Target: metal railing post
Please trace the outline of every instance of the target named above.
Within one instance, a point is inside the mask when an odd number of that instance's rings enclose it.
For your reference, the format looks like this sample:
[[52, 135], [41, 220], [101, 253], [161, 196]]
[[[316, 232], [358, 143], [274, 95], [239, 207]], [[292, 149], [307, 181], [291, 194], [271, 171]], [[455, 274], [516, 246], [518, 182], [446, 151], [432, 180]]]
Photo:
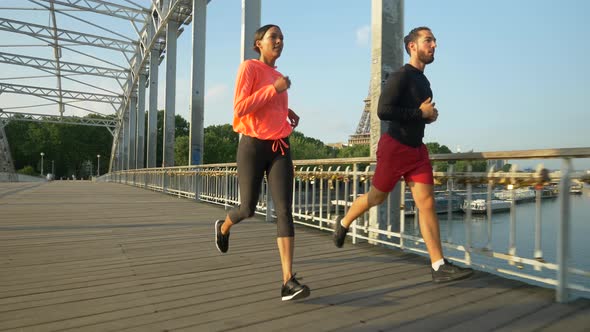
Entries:
[[[268, 180], [267, 178], [265, 194], [266, 194], [266, 213], [265, 220], [268, 222], [272, 222], [273, 218], [272, 217], [272, 202], [270, 190], [270, 186], [268, 184]], [[294, 184], [295, 186], [295, 182], [294, 180]]]
[[568, 274], [570, 254], [570, 199], [569, 195], [571, 170], [572, 165], [570, 158], [564, 158], [561, 173], [561, 177], [559, 193], [560, 199], [560, 218], [557, 242], [557, 266], [558, 264], [557, 277], [556, 300], [558, 302], [567, 302], [569, 298], [568, 279]]
[[[337, 176], [333, 176], [334, 182], [335, 182], [334, 186], [335, 198], [334, 210], [334, 214], [336, 217], [340, 215], [339, 197], [340, 185], [340, 181], [339, 181]], [[339, 165], [336, 169], [336, 173], [340, 172], [340, 167]]]
[[[316, 175], [317, 169], [317, 167], [314, 167], [313, 170], [313, 174], [314, 174], [312, 182], [312, 203], [311, 211], [312, 209], [311, 216], [311, 221], [313, 222], [315, 218], [316, 208], [316, 186], [318, 179]], [[320, 216], [319, 216], [320, 218], [322, 217]]]
[[305, 191], [304, 189], [305, 194], [304, 201], [304, 213], [306, 217], [306, 220], [309, 215], [310, 211], [309, 206], [309, 186], [310, 182], [308, 174], [309, 174], [309, 167], [310, 169], [309, 165], [306, 169], [305, 186]]
[[163, 174], [162, 183], [162, 190], [165, 194], [167, 192], [168, 180], [169, 180], [167, 176], [167, 170], [168, 169], [164, 168], [162, 174]]
[[195, 184], [194, 182], [195, 196], [195, 200], [199, 202], [201, 201], [200, 198], [201, 193], [202, 181], [201, 177], [200, 172], [199, 173], [200, 168], [196, 168], [194, 171], [194, 178]]
[[324, 189], [323, 168], [321, 165], [319, 168], [319, 175], [315, 181], [319, 181], [319, 220], [318, 218], [319, 224], [319, 229], [322, 230], [323, 228], [323, 212], [324, 200], [323, 202]]
[[538, 260], [542, 259], [543, 255], [542, 250], [542, 217], [541, 204], [542, 186], [538, 186], [536, 189], [536, 205], [535, 228], [535, 241], [534, 258]]
[[[330, 199], [331, 195], [331, 191], [330, 184], [331, 184], [333, 180], [331, 178], [327, 180], [326, 190], [327, 188], [326, 197], [326, 205], [327, 211], [326, 209], [327, 217], [328, 219], [332, 219], [331, 208], [331, 203]], [[331, 165], [328, 169], [328, 174], [330, 174], [332, 170], [332, 166]]]
[[297, 213], [300, 215], [302, 210], [301, 205], [302, 207], [302, 199], [301, 195], [302, 189], [302, 182], [301, 177], [294, 176], [294, 178], [292, 190], [292, 207], [293, 213]]
[[[230, 174], [229, 167], [225, 167], [224, 173], [225, 172], [224, 178], [225, 182], [224, 187], [226, 191], [226, 196], [224, 200], [224, 207], [226, 210], [229, 209], [230, 204], [229, 203], [228, 198], [229, 200], [228, 192], [229, 194], [229, 180]], [[239, 194], [239, 190], [238, 192], [238, 201], [240, 197]]]
[[404, 241], [405, 231], [405, 198], [406, 182], [404, 181], [400, 181], [400, 190], [402, 194], [400, 196], [400, 204], [404, 208], [400, 209], [400, 249], [404, 249], [405, 245]]
[[[489, 176], [487, 191], [487, 209], [486, 213], [487, 217], [487, 240], [486, 249], [492, 251], [492, 206], [491, 202], [493, 198], [493, 193], [492, 195], [493, 187], [493, 182]], [[492, 175], [494, 171], [494, 166], [491, 166], [488, 171], [488, 176]]]
[[[508, 187], [510, 194], [510, 204], [511, 202], [510, 211], [510, 220], [508, 252], [509, 255], [514, 256], [516, 255], [516, 198], [514, 182], [515, 184], [516, 180], [512, 177], [511, 183]], [[511, 173], [516, 173], [517, 169], [517, 165], [512, 165]], [[514, 261], [509, 261], [510, 265], [514, 265]]]
[[[472, 236], [471, 232], [472, 228], [472, 211], [471, 207], [472, 197], [472, 185], [471, 180], [467, 180], [467, 199], [468, 207], [466, 211], [465, 230], [465, 259], [468, 264], [472, 263], [471, 262], [472, 240]], [[473, 168], [471, 161], [468, 161], [467, 166], [467, 172], [471, 173]]]
[[[448, 198], [449, 199], [447, 209], [447, 233], [446, 242], [452, 243], [452, 206], [451, 206], [453, 198], [453, 190], [454, 192], [453, 183], [453, 175], [454, 165], [449, 163], [447, 172], [448, 176], [447, 184]], [[401, 198], [404, 199], [404, 197]]]

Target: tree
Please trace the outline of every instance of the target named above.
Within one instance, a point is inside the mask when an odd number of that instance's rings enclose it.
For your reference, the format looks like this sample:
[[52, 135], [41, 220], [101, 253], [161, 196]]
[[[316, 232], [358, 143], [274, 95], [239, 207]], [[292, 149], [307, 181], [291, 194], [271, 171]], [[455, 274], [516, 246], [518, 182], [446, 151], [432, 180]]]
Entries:
[[453, 152], [445, 145], [441, 145], [437, 142], [429, 142], [425, 144], [429, 152], [429, 154], [448, 154]]
[[333, 157], [332, 149], [328, 147], [322, 142], [314, 138], [307, 137], [302, 133], [297, 131], [293, 131], [289, 138], [292, 158], [295, 160], [316, 159], [320, 159]]
[[189, 137], [187, 136], [181, 136], [176, 138], [175, 143], [175, 165], [178, 166], [183, 166], [188, 165], [189, 157]]
[[[103, 158], [109, 158], [113, 139], [109, 132], [101, 127], [17, 121], [11, 121], [5, 128], [16, 169], [40, 175], [40, 151], [45, 153], [45, 173], [49, 172], [48, 166], [53, 159], [55, 166], [56, 179], [73, 175], [79, 178], [88, 173], [89, 164], [96, 165], [96, 155], [100, 154]], [[369, 145], [358, 145], [335, 149], [326, 145], [320, 140], [306, 136], [300, 132], [294, 130], [289, 139], [293, 160], [365, 157], [369, 156]], [[204, 139], [203, 164], [235, 163], [239, 137], [230, 124], [208, 126], [204, 131]], [[179, 115], [175, 115], [175, 165], [189, 165], [189, 137], [190, 124]], [[162, 164], [162, 153], [164, 111], [158, 111], [157, 132], [157, 166]], [[425, 143], [431, 154], [451, 153], [449, 148], [436, 142]], [[472, 161], [473, 171], [485, 171], [487, 165], [485, 161]], [[455, 171], [465, 171], [467, 163], [463, 161], [457, 161]], [[446, 171], [448, 162], [435, 162], [438, 171]], [[96, 118], [113, 119], [114, 115], [104, 116], [93, 114], [87, 117]], [[106, 173], [109, 162], [102, 162], [100, 174]], [[16, 119], [24, 117], [17, 114]], [[511, 165], [505, 165], [506, 170]]]
[[[157, 112], [156, 131], [156, 166], [161, 166], [163, 159], [163, 136], [164, 124], [164, 110], [160, 110]], [[190, 124], [181, 115], [175, 114], [175, 156], [176, 154], [176, 146], [177, 138], [187, 136], [189, 136], [190, 132]], [[144, 150], [144, 155], [147, 156], [147, 143], [148, 131], [149, 111], [146, 111], [145, 116], [145, 128], [144, 137], [146, 137], [146, 144]], [[182, 165], [175, 158], [175, 165]], [[186, 163], [182, 163], [182, 164], [186, 165]]]
[[29, 165], [24, 167], [23, 168], [16, 171], [19, 174], [34, 176], [40, 174], [36, 172], [32, 166]]
[[[486, 172], [487, 170], [487, 162], [484, 160], [474, 160], [476, 161], [471, 161], [472, 169], [473, 172]], [[465, 161], [461, 160], [456, 162], [454, 169], [454, 171], [459, 172], [467, 172], [468, 161]]]
[[216, 125], [210, 126], [204, 129], [204, 141], [203, 164], [222, 163], [230, 163], [236, 161], [236, 154], [238, 145], [239, 135], [235, 132], [230, 124], [223, 125]]
[[344, 158], [365, 157], [369, 157], [370, 155], [370, 146], [368, 145], [353, 145], [351, 146], [347, 146], [342, 148], [337, 151], [337, 158]]
[[179, 137], [188, 136], [190, 135], [190, 125], [186, 119], [179, 115], [175, 115], [175, 137]]
[[[428, 150], [429, 154], [448, 154], [452, 153], [450, 149], [445, 145], [441, 145], [437, 142], [430, 142], [425, 144]], [[434, 161], [432, 164], [436, 171], [445, 172], [448, 170], [448, 164], [450, 163], [443, 161]], [[456, 166], [453, 170], [457, 171]]]
[[[74, 175], [80, 178], [84, 169], [84, 163], [90, 161], [94, 163], [96, 159], [96, 155], [109, 156], [111, 151], [112, 135], [104, 127], [33, 122], [20, 121], [26, 117], [17, 115], [5, 128], [15, 166], [15, 169], [22, 169], [27, 166], [32, 165], [36, 174], [40, 174], [40, 153], [44, 151], [44, 173], [51, 172], [51, 160], [54, 165], [56, 178]], [[88, 116], [94, 118], [113, 118], [93, 114]], [[106, 170], [107, 163], [103, 163], [101, 174]]]

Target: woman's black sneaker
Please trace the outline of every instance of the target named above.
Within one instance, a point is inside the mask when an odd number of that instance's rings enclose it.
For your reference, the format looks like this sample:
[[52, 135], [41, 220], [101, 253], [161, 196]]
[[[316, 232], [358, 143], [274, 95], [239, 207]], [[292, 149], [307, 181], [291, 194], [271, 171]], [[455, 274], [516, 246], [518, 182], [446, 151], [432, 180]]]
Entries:
[[346, 236], [348, 229], [344, 227], [341, 223], [342, 217], [338, 217], [335, 221], [334, 232], [333, 237], [335, 246], [339, 248], [343, 246]]
[[439, 267], [438, 272], [431, 268], [433, 281], [435, 283], [441, 283], [464, 279], [470, 277], [473, 273], [473, 269], [469, 268], [464, 268], [457, 266], [450, 262], [446, 259], [444, 259], [444, 264]]
[[221, 225], [222, 225], [224, 221], [222, 220], [217, 220], [215, 223], [215, 234], [216, 246], [218, 250], [222, 253], [226, 253], [228, 251], [229, 243], [229, 233], [224, 235], [222, 234], [221, 229]]
[[295, 277], [294, 273], [291, 278], [287, 282], [287, 283], [283, 285], [281, 291], [282, 301], [296, 300], [308, 297], [310, 295], [310, 291], [309, 287], [305, 285], [301, 285]]

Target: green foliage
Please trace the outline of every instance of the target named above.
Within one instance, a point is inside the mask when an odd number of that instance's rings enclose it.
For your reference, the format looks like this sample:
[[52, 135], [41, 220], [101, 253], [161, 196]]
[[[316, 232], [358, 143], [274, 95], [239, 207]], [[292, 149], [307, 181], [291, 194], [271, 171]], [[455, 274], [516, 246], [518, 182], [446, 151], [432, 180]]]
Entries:
[[335, 155], [333, 148], [327, 147], [324, 143], [317, 139], [309, 137], [306, 137], [303, 133], [297, 131], [293, 131], [289, 138], [291, 150], [292, 158], [295, 160], [318, 159], [331, 158]]
[[502, 171], [505, 172], [509, 172], [512, 167], [512, 164], [506, 163], [508, 164], [506, 164], [502, 167]]
[[[163, 157], [163, 144], [164, 114], [164, 110], [157, 111], [157, 136], [156, 140], [157, 144], [156, 149], [156, 165], [158, 166], [162, 165]], [[178, 137], [189, 136], [190, 130], [190, 124], [183, 117], [179, 115], [175, 115], [175, 147], [176, 145], [176, 140]], [[148, 126], [149, 112], [146, 112], [145, 116], [146, 118], [145, 133], [144, 137], [148, 138]], [[178, 163], [175, 157], [175, 165], [183, 165]], [[145, 149], [147, 150], [147, 138], [146, 141], [146, 145]], [[147, 157], [147, 153], [145, 154]]]
[[187, 120], [185, 120], [182, 116], [178, 115], [175, 115], [175, 137], [178, 137], [189, 136], [190, 132], [190, 125]]
[[[53, 160], [56, 178], [74, 175], [79, 178], [84, 174], [84, 163], [89, 161], [96, 165], [98, 153], [104, 158], [101, 162], [101, 175], [108, 170], [108, 158], [111, 152], [112, 136], [104, 127], [100, 127], [19, 121], [13, 120], [6, 125], [5, 130], [9, 142], [14, 163], [16, 169], [23, 169], [27, 166], [33, 167], [34, 174], [41, 174], [41, 158], [40, 153], [44, 152], [43, 174], [51, 173]], [[92, 118], [108, 118], [93, 114]]]
[[[100, 174], [105, 174], [108, 170], [112, 141], [112, 136], [105, 128], [97, 127], [18, 121], [11, 121], [5, 128], [16, 169], [23, 174], [36, 175], [41, 173], [40, 152], [44, 152], [44, 174], [51, 172], [51, 161], [55, 162], [55, 175], [57, 179], [74, 175], [78, 178], [88, 175], [89, 163], [95, 167], [97, 160], [97, 154], [101, 154]], [[306, 136], [300, 132], [294, 131], [289, 138], [293, 160], [368, 157], [370, 153], [369, 145], [356, 145], [337, 149], [327, 146], [320, 140]], [[204, 139], [203, 164], [235, 163], [239, 137], [230, 124], [210, 126], [204, 129]], [[189, 165], [190, 124], [178, 114], [175, 119], [175, 165]], [[158, 111], [157, 130], [157, 150], [156, 165], [161, 165], [163, 149], [162, 147], [163, 135], [164, 111]], [[438, 154], [451, 153], [450, 148], [435, 142], [426, 143], [430, 154]], [[474, 171], [486, 171], [485, 161], [472, 162]], [[455, 165], [455, 171], [466, 171], [466, 162], [458, 161]], [[446, 171], [448, 166], [446, 162], [435, 162], [438, 171]], [[94, 118], [113, 118], [115, 115], [103, 116], [93, 114], [88, 116]], [[147, 139], [147, 113], [145, 134]], [[505, 165], [504, 170], [509, 169], [511, 165]]]
[[487, 161], [483, 160], [479, 160], [477, 161], [473, 161], [472, 164], [473, 168], [472, 166], [474, 172], [486, 172], [487, 170]]
[[[425, 143], [428, 149], [429, 154], [445, 154], [452, 153], [450, 149], [446, 145], [441, 145], [436, 142]], [[487, 169], [487, 162], [484, 160], [479, 160], [475, 161], [471, 161], [472, 171], [477, 172], [485, 172]], [[467, 172], [468, 161], [456, 161], [454, 164], [454, 172]], [[448, 170], [448, 162], [433, 161], [433, 167], [436, 166], [436, 170], [443, 172]]]
[[[471, 161], [472, 167], [472, 171], [475, 172], [483, 172], [487, 171], [487, 162], [484, 160], [478, 160], [476, 161]], [[454, 167], [454, 171], [459, 172], [467, 172], [468, 161], [457, 161]]]
[[425, 144], [428, 150], [429, 154], [445, 154], [452, 153], [450, 149], [445, 145], [440, 145], [439, 143], [435, 142], [430, 142]]
[[[445, 145], [440, 145], [439, 143], [435, 142], [428, 142], [430, 143], [425, 143], [426, 146], [430, 155], [435, 154], [448, 154], [453, 152]], [[436, 161], [432, 163], [436, 171], [444, 172], [448, 170], [448, 162], [438, 161]], [[456, 172], [456, 167], [455, 170]]]
[[17, 169], [17, 173], [25, 175], [35, 176], [39, 174], [40, 173], [35, 172], [34, 168], [32, 166], [28, 165], [18, 170]]
[[226, 124], [224, 125], [218, 125], [210, 126], [204, 129], [204, 141], [203, 162], [204, 164], [225, 163], [232, 163], [236, 161], [236, 156], [239, 138], [239, 135], [235, 132], [230, 124]]
[[189, 157], [189, 136], [182, 136], [176, 137], [175, 144], [175, 166], [183, 166], [188, 165]]
[[369, 157], [370, 155], [370, 146], [368, 145], [354, 145], [352, 146], [347, 146], [342, 148], [337, 151], [337, 158], [346, 158], [365, 157]]

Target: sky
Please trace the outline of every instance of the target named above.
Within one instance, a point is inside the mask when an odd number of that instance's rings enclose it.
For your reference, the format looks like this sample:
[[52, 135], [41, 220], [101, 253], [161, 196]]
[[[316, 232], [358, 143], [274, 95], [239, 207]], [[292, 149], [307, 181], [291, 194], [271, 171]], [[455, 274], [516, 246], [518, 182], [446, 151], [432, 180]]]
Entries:
[[[501, 151], [534, 149], [590, 147], [590, 112], [586, 98], [590, 93], [590, 66], [587, 60], [590, 53], [590, 22], [585, 16], [590, 10], [590, 2], [582, 0], [507, 0], [485, 1], [459, 0], [405, 0], [404, 33], [417, 26], [430, 26], [437, 39], [436, 60], [425, 69], [440, 113], [437, 123], [427, 126], [424, 141], [444, 144], [454, 151]], [[285, 37], [285, 46], [276, 68], [290, 77], [292, 84], [289, 94], [290, 106], [301, 118], [298, 130], [325, 143], [346, 142], [358, 125], [369, 89], [371, 0], [263, 0], [261, 24], [279, 24]], [[241, 0], [212, 0], [207, 7], [205, 126], [231, 123], [235, 76], [240, 62]], [[188, 119], [191, 32], [188, 25], [178, 41], [176, 113]], [[32, 2], [1, 0], [0, 17], [46, 25], [50, 24], [48, 12], [11, 10], [5, 7], [40, 7]], [[0, 31], [1, 52], [53, 57], [49, 47], [14, 47], [18, 44], [39, 43], [28, 37]], [[77, 15], [132, 39], [137, 38], [129, 22], [87, 13], [65, 12]], [[0, 98], [0, 107], [6, 108], [46, 103], [42, 100], [4, 93]], [[74, 30], [105, 35], [110, 34], [58, 13], [58, 25]], [[0, 83], [19, 76], [45, 74], [0, 63]], [[125, 62], [125, 58], [113, 51], [104, 51], [84, 46], [68, 46], [73, 49], [95, 54], [98, 58], [121, 64]], [[78, 78], [109, 91], [119, 91], [120, 87], [112, 79]], [[63, 60], [103, 65], [99, 60], [87, 58], [63, 49]], [[56, 106], [6, 110], [56, 114]], [[164, 61], [160, 67], [159, 108], [164, 108]], [[80, 105], [101, 113], [115, 113], [110, 105]], [[36, 78], [34, 84], [55, 87], [55, 78]], [[573, 161], [576, 168], [590, 168], [590, 159]], [[93, 90], [74, 82], [64, 82], [65, 88]], [[70, 115], [89, 114], [83, 110], [66, 107]], [[9, 80], [15, 84], [29, 85], [31, 80]], [[147, 7], [150, 1], [132, 1]], [[123, 38], [111, 33], [112, 38]]]

